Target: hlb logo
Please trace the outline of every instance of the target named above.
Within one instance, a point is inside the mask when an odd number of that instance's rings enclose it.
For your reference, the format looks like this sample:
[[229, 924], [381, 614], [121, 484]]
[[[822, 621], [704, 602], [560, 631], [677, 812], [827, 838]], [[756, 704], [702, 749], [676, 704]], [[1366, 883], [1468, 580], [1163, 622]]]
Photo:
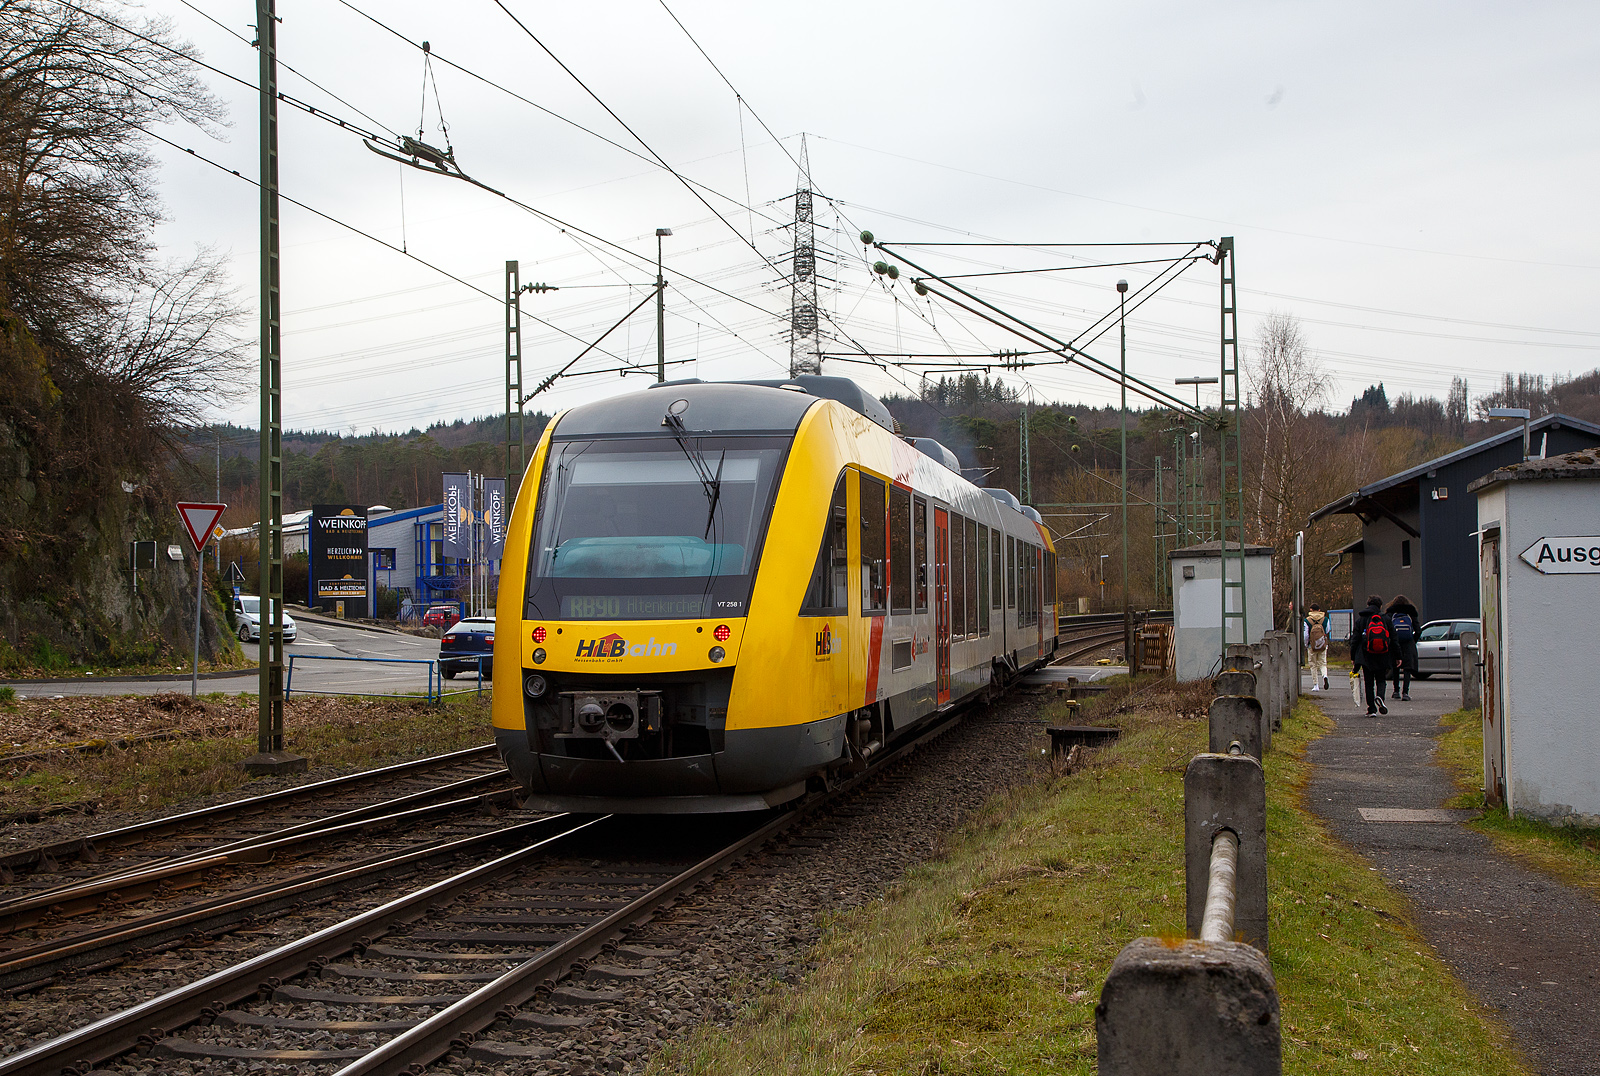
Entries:
[[838, 650], [838, 642], [831, 632], [831, 625], [825, 625], [815, 636], [815, 654], [818, 659], [825, 659]]
[[614, 633], [605, 637], [594, 640], [579, 640], [575, 657], [607, 658], [624, 656], [627, 646], [626, 640], [618, 634]]
[[617, 659], [625, 656], [638, 657], [675, 657], [676, 643], [658, 643], [653, 635], [645, 642], [630, 645], [620, 634], [613, 633], [607, 636], [593, 640], [578, 640], [575, 658], [604, 659]]

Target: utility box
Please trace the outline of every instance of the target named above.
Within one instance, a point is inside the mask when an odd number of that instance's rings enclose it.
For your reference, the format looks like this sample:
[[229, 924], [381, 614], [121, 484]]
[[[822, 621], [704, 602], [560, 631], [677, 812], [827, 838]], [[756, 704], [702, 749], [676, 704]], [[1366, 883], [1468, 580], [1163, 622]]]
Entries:
[[[1175, 675], [1180, 682], [1209, 678], [1220, 671], [1223, 652], [1223, 587], [1221, 547], [1219, 542], [1209, 542], [1174, 550], [1169, 555], [1173, 599]], [[1274, 627], [1272, 617], [1272, 583], [1273, 551], [1271, 546], [1248, 545], [1244, 546], [1244, 619], [1242, 632], [1239, 620], [1229, 618], [1227, 643], [1254, 643]], [[1229, 588], [1229, 611], [1238, 611], [1238, 590]], [[1229, 572], [1237, 572], [1237, 562], [1230, 548]]]
[[1480, 551], [1479, 576], [1482, 619], [1481, 656], [1485, 796], [1491, 804], [1504, 803], [1512, 816], [1526, 815], [1556, 824], [1600, 826], [1600, 724], [1594, 720], [1594, 700], [1600, 697], [1600, 663], [1594, 662], [1591, 623], [1600, 598], [1600, 449], [1591, 448], [1496, 469], [1467, 487], [1476, 496]]

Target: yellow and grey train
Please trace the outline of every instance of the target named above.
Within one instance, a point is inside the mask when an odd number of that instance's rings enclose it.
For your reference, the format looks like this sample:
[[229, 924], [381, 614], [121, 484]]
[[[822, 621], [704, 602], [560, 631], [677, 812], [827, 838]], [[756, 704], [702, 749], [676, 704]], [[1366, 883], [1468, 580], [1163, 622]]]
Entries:
[[898, 737], [1049, 659], [1057, 647], [1054, 548], [1036, 512], [1003, 490], [984, 490], [962, 478], [953, 454], [935, 442], [898, 437], [884, 403], [846, 378], [810, 376], [780, 381], [716, 383], [683, 380], [568, 410], [548, 424], [526, 472], [508, 530], [497, 605], [493, 721], [499, 752], [536, 809], [673, 814], [759, 810], [787, 802], [868, 760]]

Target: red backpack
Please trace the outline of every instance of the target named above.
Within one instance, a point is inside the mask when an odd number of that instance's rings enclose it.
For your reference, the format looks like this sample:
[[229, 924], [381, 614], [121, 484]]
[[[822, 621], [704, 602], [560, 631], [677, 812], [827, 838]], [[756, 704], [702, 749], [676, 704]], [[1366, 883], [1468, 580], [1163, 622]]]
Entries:
[[1385, 656], [1392, 652], [1391, 636], [1388, 628], [1385, 624], [1381, 615], [1375, 613], [1369, 617], [1363, 635], [1364, 649], [1367, 654], [1378, 656]]

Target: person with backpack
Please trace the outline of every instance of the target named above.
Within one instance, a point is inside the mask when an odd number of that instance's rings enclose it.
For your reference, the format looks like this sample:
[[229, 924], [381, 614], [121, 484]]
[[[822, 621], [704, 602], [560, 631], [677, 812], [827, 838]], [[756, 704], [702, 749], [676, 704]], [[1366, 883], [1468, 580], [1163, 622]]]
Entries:
[[1322, 611], [1319, 604], [1312, 602], [1302, 625], [1302, 642], [1305, 647], [1312, 676], [1311, 692], [1316, 692], [1328, 689], [1327, 659], [1329, 646], [1329, 637], [1327, 632], [1326, 613]]
[[1386, 611], [1390, 621], [1396, 646], [1396, 662], [1393, 674], [1394, 686], [1391, 696], [1399, 701], [1410, 701], [1409, 690], [1410, 683], [1417, 670], [1417, 634], [1420, 624], [1420, 615], [1415, 606], [1403, 595], [1397, 595], [1388, 605]]
[[1355, 616], [1350, 643], [1352, 665], [1362, 671], [1368, 717], [1374, 717], [1388, 712], [1384, 702], [1385, 685], [1396, 663], [1396, 645], [1391, 621], [1384, 612], [1382, 596], [1371, 595], [1366, 608]]

